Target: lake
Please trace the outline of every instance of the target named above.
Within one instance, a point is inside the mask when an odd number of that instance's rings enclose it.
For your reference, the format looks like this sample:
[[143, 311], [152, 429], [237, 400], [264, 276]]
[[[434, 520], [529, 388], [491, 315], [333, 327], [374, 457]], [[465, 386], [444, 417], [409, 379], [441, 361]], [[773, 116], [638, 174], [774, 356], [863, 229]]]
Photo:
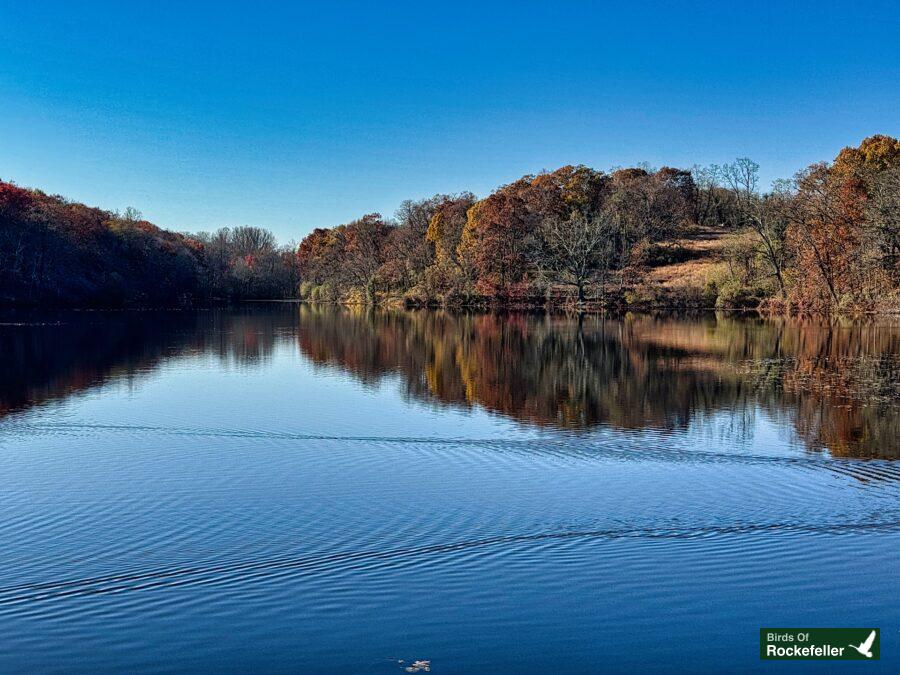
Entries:
[[[166, 671], [179, 670], [403, 673], [417, 659], [431, 660], [431, 672], [752, 671], [785, 667], [759, 660], [759, 627], [879, 626], [882, 658], [860, 669], [897, 672], [900, 637], [900, 323], [886, 318], [864, 322], [768, 320], [725, 315], [617, 317], [372, 311], [276, 303], [210, 311], [5, 313], [0, 320], [0, 671]], [[797, 668], [853, 665], [809, 662]]]

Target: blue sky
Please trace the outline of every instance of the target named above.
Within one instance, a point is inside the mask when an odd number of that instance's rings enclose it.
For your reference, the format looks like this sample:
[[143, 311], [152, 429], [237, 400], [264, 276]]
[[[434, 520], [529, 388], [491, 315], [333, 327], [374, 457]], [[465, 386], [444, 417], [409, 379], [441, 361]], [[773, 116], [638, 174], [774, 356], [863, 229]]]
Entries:
[[873, 133], [900, 134], [900, 12], [889, 2], [621, 2], [364, 2], [300, 3], [52, 2], [28, 3], [0, 0], [0, 177], [105, 208], [137, 207], [153, 222], [178, 230], [209, 229], [224, 225], [254, 224], [272, 228], [283, 241], [375, 211], [392, 214], [401, 200], [469, 189], [481, 195], [524, 174], [580, 162], [600, 169], [643, 162], [680, 166], [727, 161], [746, 154], [761, 164], [764, 180], [785, 176]]

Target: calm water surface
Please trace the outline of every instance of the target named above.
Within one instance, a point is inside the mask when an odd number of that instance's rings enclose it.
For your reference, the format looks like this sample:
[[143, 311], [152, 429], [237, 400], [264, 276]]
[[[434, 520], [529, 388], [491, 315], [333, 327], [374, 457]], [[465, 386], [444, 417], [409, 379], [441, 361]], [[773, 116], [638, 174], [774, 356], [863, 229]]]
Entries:
[[228, 312], [5, 314], [0, 321], [0, 668], [4, 671], [274, 671], [400, 673], [414, 659], [431, 659], [433, 672], [748, 671], [785, 669], [758, 659], [759, 626], [880, 626], [882, 660], [856, 670], [897, 672], [900, 646], [900, 326], [889, 321], [854, 323], [763, 321], [722, 316], [597, 318], [356, 312], [277, 304]]

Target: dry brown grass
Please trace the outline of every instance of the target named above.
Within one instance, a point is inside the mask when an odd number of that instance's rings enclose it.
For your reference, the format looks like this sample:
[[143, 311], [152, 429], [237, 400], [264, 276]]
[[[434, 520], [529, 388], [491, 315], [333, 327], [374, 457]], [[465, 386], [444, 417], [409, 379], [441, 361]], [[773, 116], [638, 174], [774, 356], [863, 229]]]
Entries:
[[645, 277], [645, 285], [670, 290], [676, 290], [686, 288], [703, 288], [708, 280], [722, 274], [726, 270], [725, 251], [729, 244], [741, 235], [733, 231], [721, 228], [703, 227], [696, 227], [691, 233], [672, 242], [672, 246], [684, 248], [688, 255], [688, 260], [655, 267], [647, 270]]

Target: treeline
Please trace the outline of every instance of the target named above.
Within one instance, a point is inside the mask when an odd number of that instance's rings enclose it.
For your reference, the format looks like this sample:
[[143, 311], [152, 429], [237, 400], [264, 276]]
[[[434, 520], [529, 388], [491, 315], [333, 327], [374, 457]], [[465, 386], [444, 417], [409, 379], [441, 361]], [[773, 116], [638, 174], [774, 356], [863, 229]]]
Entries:
[[671, 238], [695, 219], [694, 182], [690, 172], [668, 168], [652, 171], [640, 168], [618, 170], [608, 175], [584, 166], [567, 166], [550, 173], [526, 176], [479, 201], [471, 193], [435, 196], [424, 200], [404, 202], [393, 221], [374, 214], [335, 228], [315, 230], [302, 241], [298, 250], [304, 295], [312, 299], [375, 302], [381, 295], [402, 295], [411, 302], [471, 303], [488, 300], [511, 301], [544, 296], [562, 288], [569, 289], [582, 301], [589, 291], [602, 286], [612, 273], [653, 255], [653, 244]]
[[[603, 172], [581, 165], [523, 177], [480, 200], [470, 192], [404, 202], [392, 220], [375, 213], [338, 227], [314, 230], [298, 245], [279, 246], [271, 232], [256, 227], [223, 228], [214, 233], [180, 234], [160, 229], [129, 208], [122, 214], [90, 207], [0, 181], [0, 302], [72, 305], [170, 306], [212, 301], [300, 297], [313, 301], [455, 306], [573, 304], [583, 307], [651, 306], [756, 307], [796, 311], [887, 310], [900, 308], [900, 140], [872, 135], [855, 148], [844, 148], [832, 163], [815, 164], [766, 191], [760, 189], [757, 165], [745, 157], [727, 165], [685, 169], [637, 167]], [[693, 277], [681, 264], [697, 254], [680, 243], [712, 232], [729, 234], [710, 247], [716, 265], [695, 267]], [[662, 267], [687, 280], [685, 294], [662, 293], [652, 273]]]
[[719, 253], [724, 263], [699, 286], [693, 301], [702, 306], [734, 307], [759, 305], [800, 311], [861, 310], [896, 307], [900, 277], [900, 140], [873, 135], [856, 148], [844, 148], [833, 162], [816, 164], [762, 192], [755, 163], [745, 158], [728, 165], [679, 169], [626, 168], [606, 173], [579, 165], [521, 178], [480, 200], [468, 193], [405, 202], [393, 220], [374, 213], [339, 227], [315, 230], [299, 244], [301, 295], [309, 300], [369, 303], [400, 299], [409, 304], [465, 305], [495, 303], [589, 302], [606, 306], [640, 304], [648, 297], [640, 292], [648, 269], [678, 262], [686, 252], [672, 243], [703, 228], [722, 228], [734, 234]]
[[272, 233], [255, 227], [225, 228], [211, 234], [186, 235], [164, 230], [144, 220], [139, 212], [130, 208], [123, 213], [102, 210], [0, 181], [0, 302], [16, 304], [45, 304], [79, 306], [111, 306], [170, 307], [222, 299], [280, 298], [294, 296], [300, 279], [294, 245], [279, 247]]
[[295, 242], [280, 247], [273, 233], [259, 227], [242, 226], [233, 228], [222, 228], [212, 233], [202, 232], [191, 236], [192, 240], [200, 245], [202, 263], [200, 271], [205, 296], [234, 299], [279, 299], [296, 297], [300, 278]]

